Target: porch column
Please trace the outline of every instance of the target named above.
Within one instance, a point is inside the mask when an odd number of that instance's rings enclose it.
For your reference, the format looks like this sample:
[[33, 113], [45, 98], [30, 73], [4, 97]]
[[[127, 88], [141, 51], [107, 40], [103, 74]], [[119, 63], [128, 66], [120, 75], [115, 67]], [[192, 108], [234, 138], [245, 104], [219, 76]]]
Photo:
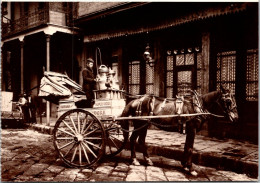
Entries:
[[4, 68], [3, 67], [3, 63], [4, 59], [2, 58], [4, 58], [3, 53], [4, 55], [4, 44], [2, 41], [1, 46], [1, 66], [2, 70], [1, 75], [1, 87], [2, 91], [5, 91], [6, 89], [6, 87], [4, 83], [4, 80], [3, 75], [4, 77], [3, 72]]
[[202, 34], [202, 61], [203, 59], [202, 66], [202, 93], [204, 94], [209, 92], [209, 70], [210, 52], [210, 33], [207, 32]]
[[[50, 71], [50, 40], [51, 36], [48, 34], [46, 34], [46, 71]], [[46, 120], [47, 126], [50, 126], [50, 102], [48, 101], [46, 101]]]
[[152, 59], [155, 59], [154, 72], [154, 94], [157, 96], [164, 97], [164, 72], [161, 71], [164, 71], [164, 64], [162, 54], [160, 51], [163, 50], [160, 40], [156, 40], [154, 46], [154, 58]]
[[21, 93], [25, 92], [24, 91], [24, 41], [20, 41], [20, 45], [21, 51], [20, 49], [21, 53]]

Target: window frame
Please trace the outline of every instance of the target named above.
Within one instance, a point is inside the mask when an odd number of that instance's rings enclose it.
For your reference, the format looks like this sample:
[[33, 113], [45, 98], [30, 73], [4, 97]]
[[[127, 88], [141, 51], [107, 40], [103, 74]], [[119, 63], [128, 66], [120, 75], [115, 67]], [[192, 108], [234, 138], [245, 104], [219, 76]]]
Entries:
[[[141, 61], [137, 60], [132, 60], [134, 61], [129, 61], [128, 66], [128, 91], [129, 93], [134, 95], [136, 94], [140, 94], [141, 90], [141, 78], [140, 74], [141, 66]], [[138, 80], [140, 81], [136, 82], [133, 82], [133, 74], [132, 76], [133, 67], [134, 65], [138, 65], [139, 66], [139, 70], [135, 72], [139, 73], [138, 74]], [[138, 86], [139, 88], [139, 92], [135, 93], [132, 93], [132, 89], [131, 87], [133, 86]], [[131, 71], [130, 69], [131, 66]]]
[[[165, 68], [166, 72], [164, 78], [165, 76], [165, 97], [170, 98], [174, 98], [178, 93], [178, 85], [177, 87], [178, 81], [178, 72], [185, 71], [191, 71], [191, 75], [192, 79], [191, 84], [191, 88], [197, 90], [198, 85], [197, 78], [197, 70], [198, 72], [197, 63], [198, 55], [202, 53], [200, 47], [196, 46], [197, 47], [194, 47], [176, 50], [174, 49], [168, 49], [165, 59], [166, 61]], [[177, 55], [184, 55], [184, 64], [182, 65], [176, 65]], [[193, 54], [193, 64], [186, 64], [188, 54]], [[169, 61], [171, 56], [172, 58], [172, 69], [168, 69], [168, 59]], [[169, 74], [172, 73], [172, 82], [168, 82], [168, 74]], [[168, 85], [168, 83], [170, 83], [173, 85]], [[169, 90], [173, 90], [171, 91], [169, 92]], [[171, 93], [171, 97], [170, 94], [168, 93]], [[198, 69], [201, 70], [201, 68]]]
[[[247, 49], [246, 56], [246, 81], [245, 85], [246, 91], [245, 96], [245, 100], [250, 102], [254, 101], [252, 102], [258, 101], [258, 91], [253, 95], [248, 95], [247, 91], [250, 90], [250, 87], [247, 86], [254, 84], [257, 85], [253, 88], [258, 89], [259, 75], [259, 53], [257, 48], [255, 49]], [[250, 70], [251, 72], [249, 72], [250, 67], [249, 69], [249, 57], [253, 55], [257, 57], [252, 58], [254, 59], [252, 60], [257, 62], [253, 63], [253, 65], [254, 69], [257, 69], [255, 72], [255, 70], [252, 72], [252, 70]], [[249, 80], [248, 76], [249, 77], [253, 77], [255, 79], [253, 80]], [[258, 74], [256, 76], [250, 75], [253, 73], [254, 73]], [[250, 66], [252, 66], [251, 64]]]

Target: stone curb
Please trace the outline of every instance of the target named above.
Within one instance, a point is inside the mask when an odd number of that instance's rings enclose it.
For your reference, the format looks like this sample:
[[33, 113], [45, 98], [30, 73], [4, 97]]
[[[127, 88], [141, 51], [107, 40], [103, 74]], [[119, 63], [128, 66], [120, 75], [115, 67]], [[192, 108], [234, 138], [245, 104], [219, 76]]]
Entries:
[[54, 128], [53, 127], [49, 127], [44, 125], [38, 124], [31, 124], [28, 126], [30, 130], [31, 129], [32, 129], [42, 133], [52, 135], [53, 134], [53, 130]]
[[[245, 161], [242, 161], [229, 156], [225, 156], [218, 154], [195, 152], [193, 152], [193, 163], [199, 165], [211, 167], [222, 170], [233, 171], [237, 173], [241, 173], [246, 174], [251, 177], [257, 178], [258, 176], [258, 163]], [[182, 160], [183, 152], [183, 150], [178, 149], [166, 148], [162, 147], [154, 146], [151, 144], [147, 144], [148, 152], [149, 154], [154, 155], [162, 156], [167, 158], [174, 159], [180, 161]]]
[[[258, 176], [258, 163], [246, 161], [242, 161], [233, 157], [228, 156], [224, 156], [216, 153], [212, 153], [204, 152], [206, 153], [197, 152], [193, 152], [193, 163], [204, 166], [212, 167], [218, 169], [224, 170], [233, 171], [237, 173], [242, 173], [246, 174], [251, 177], [257, 178]], [[162, 156], [164, 157], [181, 161], [183, 153], [183, 150], [179, 149], [175, 149], [166, 147], [162, 147], [156, 146], [150, 143], [147, 143], [147, 147], [149, 155], [155, 155]], [[30, 124], [29, 128], [45, 134], [49, 134], [52, 135], [53, 133], [53, 127], [49, 127], [44, 125], [36, 124]], [[129, 149], [129, 144], [127, 144], [125, 149]], [[137, 152], [139, 148], [137, 146]]]

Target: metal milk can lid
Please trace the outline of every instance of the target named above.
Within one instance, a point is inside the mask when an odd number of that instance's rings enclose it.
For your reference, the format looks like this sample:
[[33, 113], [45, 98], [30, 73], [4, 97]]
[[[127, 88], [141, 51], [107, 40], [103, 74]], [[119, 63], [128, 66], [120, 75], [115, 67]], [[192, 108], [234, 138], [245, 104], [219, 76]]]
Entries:
[[99, 73], [108, 73], [109, 70], [108, 69], [105, 65], [100, 65], [99, 69], [98, 70]]

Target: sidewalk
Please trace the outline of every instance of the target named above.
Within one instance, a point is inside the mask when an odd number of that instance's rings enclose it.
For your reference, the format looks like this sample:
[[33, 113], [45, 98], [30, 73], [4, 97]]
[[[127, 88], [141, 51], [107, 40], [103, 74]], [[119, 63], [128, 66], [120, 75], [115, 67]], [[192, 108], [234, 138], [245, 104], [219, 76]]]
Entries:
[[[193, 163], [214, 168], [233, 171], [237, 173], [244, 173], [252, 177], [257, 178], [258, 176], [258, 145], [256, 145], [246, 141], [240, 141], [232, 139], [218, 140], [220, 139], [205, 137], [206, 136], [197, 135], [195, 139], [193, 154]], [[148, 148], [148, 153], [151, 155], [156, 155], [174, 159], [180, 161], [183, 153], [185, 140], [186, 136], [182, 134], [174, 132], [168, 132], [160, 130], [153, 130], [149, 129], [147, 134], [146, 141]], [[30, 128], [38, 131], [43, 133], [52, 134], [53, 128], [55, 124], [55, 120], [51, 120], [50, 127], [43, 124], [32, 124]]]

